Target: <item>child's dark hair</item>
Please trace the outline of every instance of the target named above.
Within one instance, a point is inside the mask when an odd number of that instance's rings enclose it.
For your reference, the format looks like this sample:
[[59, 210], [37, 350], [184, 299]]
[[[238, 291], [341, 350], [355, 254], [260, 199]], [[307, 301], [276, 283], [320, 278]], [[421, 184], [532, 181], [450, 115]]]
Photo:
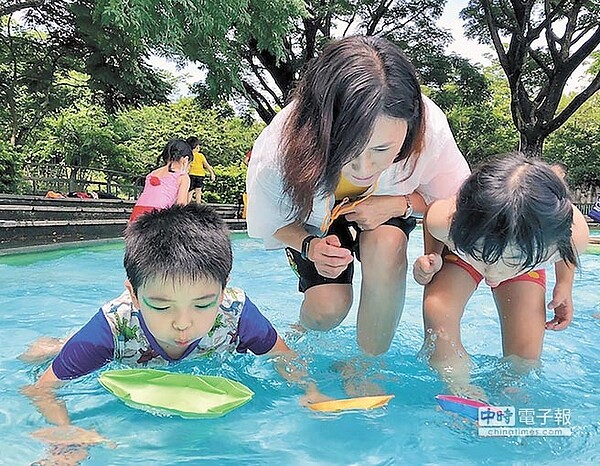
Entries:
[[135, 221], [130, 223], [125, 231], [125, 247], [124, 266], [129, 280], [135, 293], [148, 281], [156, 279], [166, 282], [176, 280], [183, 282], [207, 279], [214, 279], [225, 287], [232, 265], [232, 252], [228, 229], [219, 215], [211, 208], [205, 205], [188, 204], [184, 206], [178, 205], [144, 214]]
[[449, 235], [457, 250], [489, 265], [500, 260], [507, 246], [516, 247], [521, 256], [519, 263], [524, 271], [546, 261], [556, 248], [564, 261], [577, 266], [577, 254], [572, 241], [573, 209], [566, 186], [549, 165], [537, 159], [527, 158], [518, 152], [499, 156], [482, 164], [463, 184], [457, 196], [456, 210], [451, 225]]
[[180, 139], [170, 139], [164, 148], [159, 158], [162, 159], [163, 163], [168, 165], [170, 172], [171, 170], [171, 165], [173, 162], [180, 161], [183, 157], [188, 157], [190, 162], [193, 160], [193, 154], [192, 149], [189, 144], [185, 141]]
[[186, 143], [189, 145], [192, 150], [197, 146], [199, 145], [200, 141], [196, 136], [191, 136], [186, 139]]
[[321, 55], [310, 64], [292, 96], [293, 104], [290, 116], [285, 125], [281, 148], [283, 154], [284, 192], [291, 197], [298, 218], [305, 219], [312, 208], [313, 196], [335, 191], [343, 166], [360, 155], [370, 139], [377, 118], [383, 115], [404, 120], [408, 123], [407, 135], [395, 162], [405, 159], [410, 155], [418, 153], [423, 143], [424, 125], [424, 111], [420, 88], [414, 68], [397, 45], [379, 37], [351, 36], [331, 43], [324, 50]]

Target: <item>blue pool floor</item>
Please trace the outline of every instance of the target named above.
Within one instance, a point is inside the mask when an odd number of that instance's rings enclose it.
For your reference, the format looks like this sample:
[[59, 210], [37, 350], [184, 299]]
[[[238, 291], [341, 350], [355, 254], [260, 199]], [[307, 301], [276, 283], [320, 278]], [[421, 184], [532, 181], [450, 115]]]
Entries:
[[[66, 384], [59, 392], [68, 407], [74, 424], [96, 431], [116, 443], [117, 448], [94, 446], [84, 464], [240, 464], [247, 463], [304, 465], [383, 464], [600, 464], [600, 361], [597, 335], [600, 328], [600, 255], [584, 255], [574, 288], [575, 320], [565, 332], [547, 332], [541, 368], [524, 377], [513, 376], [502, 361], [498, 319], [489, 288], [481, 287], [470, 301], [463, 320], [463, 341], [475, 361], [474, 380], [486, 390], [492, 403], [541, 414], [545, 410], [569, 410], [573, 434], [569, 437], [482, 438], [470, 420], [438, 410], [435, 398], [445, 387], [417, 354], [422, 344], [421, 289], [409, 276], [405, 310], [390, 351], [380, 358], [367, 358], [358, 351], [355, 331], [356, 305], [341, 326], [327, 333], [294, 331], [301, 299], [295, 278], [281, 252], [265, 252], [259, 242], [243, 236], [234, 237], [235, 262], [230, 284], [242, 287], [288, 341], [308, 361], [311, 374], [325, 394], [335, 397], [346, 396], [337, 367], [349, 363], [364, 374], [359, 383], [375, 385], [395, 396], [385, 409], [334, 415], [316, 414], [299, 405], [300, 390], [281, 380], [268, 359], [242, 356], [222, 361], [182, 362], [170, 370], [231, 377], [250, 387], [256, 395], [250, 403], [224, 417], [211, 420], [186, 420], [175, 417], [159, 417], [129, 408], [103, 389], [94, 374]], [[39, 336], [66, 336], [88, 321], [102, 303], [118, 295], [123, 290], [122, 245], [116, 245], [0, 259], [0, 299], [3, 317], [0, 323], [0, 373], [3, 402], [0, 406], [0, 464], [29, 464], [44, 456], [44, 445], [30, 436], [31, 432], [49, 425], [18, 390], [34, 381], [44, 367], [27, 365], [16, 358]], [[409, 247], [410, 260], [414, 260], [423, 246], [418, 234], [414, 234]], [[549, 294], [553, 284], [553, 273], [549, 273]]]

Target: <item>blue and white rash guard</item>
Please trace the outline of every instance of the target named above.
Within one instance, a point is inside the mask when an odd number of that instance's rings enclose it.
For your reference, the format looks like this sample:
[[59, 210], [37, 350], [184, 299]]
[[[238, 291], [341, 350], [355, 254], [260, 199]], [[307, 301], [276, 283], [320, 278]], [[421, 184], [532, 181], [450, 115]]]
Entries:
[[207, 335], [191, 344], [180, 358], [176, 360], [168, 356], [158, 344], [146, 326], [140, 311], [135, 308], [127, 291], [117, 298], [103, 305], [90, 321], [68, 340], [52, 364], [52, 368], [56, 376], [62, 380], [73, 379], [92, 372], [115, 360], [134, 366], [163, 365], [190, 357], [198, 357], [221, 353], [244, 353], [249, 350], [256, 355], [265, 354], [273, 348], [277, 339], [277, 334], [271, 323], [261, 313], [241, 289], [226, 288], [223, 301], [218, 311], [215, 323]]

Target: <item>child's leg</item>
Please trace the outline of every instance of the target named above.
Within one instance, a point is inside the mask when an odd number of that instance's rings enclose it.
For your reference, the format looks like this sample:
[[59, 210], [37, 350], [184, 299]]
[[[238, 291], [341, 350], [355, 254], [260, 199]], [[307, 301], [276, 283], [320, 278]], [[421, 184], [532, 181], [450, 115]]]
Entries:
[[494, 296], [499, 314], [502, 332], [504, 356], [517, 356], [526, 360], [539, 360], [541, 354], [545, 329], [546, 312], [545, 307], [545, 288], [538, 283], [530, 281], [513, 281], [502, 284], [493, 290]]
[[434, 277], [430, 284], [425, 287], [423, 303], [423, 312], [425, 332], [424, 350], [429, 359], [430, 365], [437, 371], [453, 392], [457, 393], [470, 384], [470, 374], [471, 361], [462, 344], [460, 334], [460, 323], [466, 304], [478, 285], [474, 279], [465, 269], [452, 263], [445, 262], [441, 269]]
[[41, 337], [30, 345], [26, 351], [18, 357], [23, 361], [29, 363], [40, 363], [56, 356], [60, 351], [67, 339], [48, 337]]
[[201, 188], [195, 188], [196, 199], [196, 203], [199, 204], [201, 204], [202, 190]]

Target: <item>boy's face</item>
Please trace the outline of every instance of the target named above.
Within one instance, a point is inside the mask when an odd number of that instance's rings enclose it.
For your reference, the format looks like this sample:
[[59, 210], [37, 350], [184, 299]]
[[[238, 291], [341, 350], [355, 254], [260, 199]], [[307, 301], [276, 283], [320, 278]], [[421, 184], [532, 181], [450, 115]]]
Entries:
[[211, 329], [215, 321], [218, 309], [223, 299], [223, 290], [220, 283], [212, 279], [205, 279], [192, 282], [169, 281], [165, 282], [157, 280], [150, 281], [138, 289], [136, 297], [128, 282], [125, 282], [132, 296], [134, 306], [141, 310], [144, 320], [149, 330], [166, 353], [173, 357], [179, 357], [191, 343], [205, 336]]

